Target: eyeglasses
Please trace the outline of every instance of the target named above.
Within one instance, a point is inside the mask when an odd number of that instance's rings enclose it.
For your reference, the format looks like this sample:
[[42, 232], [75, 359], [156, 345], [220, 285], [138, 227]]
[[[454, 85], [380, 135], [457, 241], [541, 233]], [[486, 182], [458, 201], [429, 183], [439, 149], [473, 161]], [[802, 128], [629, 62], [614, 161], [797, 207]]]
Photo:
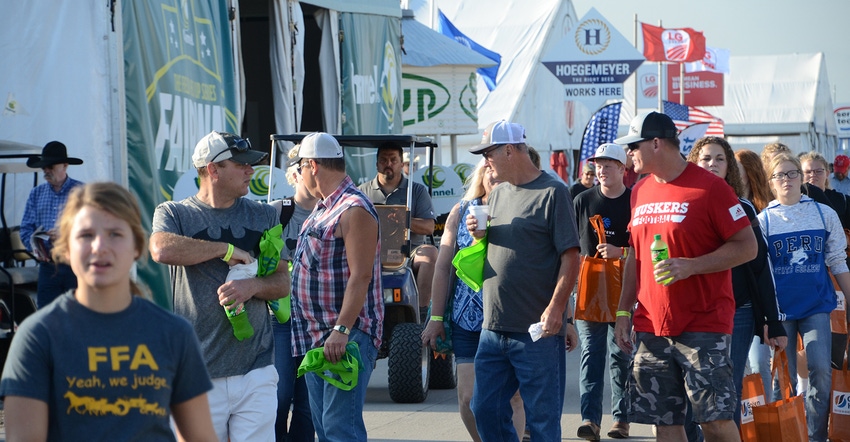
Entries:
[[226, 135], [222, 134], [222, 137], [225, 141], [229, 147], [228, 149], [220, 152], [214, 156], [210, 162], [216, 162], [215, 159], [225, 152], [229, 152], [234, 150], [237, 152], [246, 152], [251, 150], [251, 144], [249, 139], [245, 139], [238, 137], [230, 135]]
[[504, 144], [500, 144], [489, 150], [481, 154], [485, 158], [483, 159], [489, 160], [495, 152], [504, 146], [507, 146]]
[[782, 172], [776, 173], [770, 176], [771, 179], [777, 181], [781, 181], [785, 179], [792, 180], [798, 178], [802, 173], [798, 170], [791, 170], [787, 172]]
[[808, 176], [821, 176], [825, 173], [825, 169], [821, 168], [817, 169], [814, 169], [805, 171], [804, 174]]
[[296, 169], [298, 174], [301, 175], [302, 173], [302, 168], [306, 167], [310, 167], [310, 166], [309, 159], [307, 163], [299, 163]]

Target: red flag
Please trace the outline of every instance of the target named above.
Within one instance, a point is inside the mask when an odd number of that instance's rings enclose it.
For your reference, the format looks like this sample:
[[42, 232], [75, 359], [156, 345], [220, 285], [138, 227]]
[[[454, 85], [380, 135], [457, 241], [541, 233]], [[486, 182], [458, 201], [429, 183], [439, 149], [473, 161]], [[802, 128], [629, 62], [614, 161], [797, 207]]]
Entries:
[[655, 61], [686, 62], [702, 60], [706, 51], [704, 35], [690, 28], [672, 29], [667, 29], [642, 23], [644, 46], [644, 55], [648, 61]]

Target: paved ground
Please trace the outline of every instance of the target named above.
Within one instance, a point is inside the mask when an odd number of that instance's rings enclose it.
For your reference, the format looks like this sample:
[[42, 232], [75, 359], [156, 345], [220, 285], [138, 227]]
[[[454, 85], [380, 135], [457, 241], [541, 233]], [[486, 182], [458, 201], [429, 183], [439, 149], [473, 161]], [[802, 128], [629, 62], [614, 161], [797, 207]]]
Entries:
[[[390, 399], [387, 387], [387, 359], [379, 361], [368, 388], [365, 410], [365, 420], [370, 441], [380, 442], [401, 441], [466, 441], [470, 440], [457, 411], [457, 401], [456, 390], [431, 390], [425, 402], [418, 404], [396, 404]], [[567, 378], [566, 399], [562, 419], [562, 440], [567, 441], [583, 440], [575, 436], [577, 428], [580, 424], [578, 383], [579, 349], [567, 355]], [[654, 440], [650, 427], [645, 425], [632, 425], [629, 440], [643, 441]], [[603, 417], [602, 428], [602, 440], [608, 439], [606, 434], [612, 423], [609, 413]], [[610, 391], [607, 381], [603, 410], [610, 410]]]

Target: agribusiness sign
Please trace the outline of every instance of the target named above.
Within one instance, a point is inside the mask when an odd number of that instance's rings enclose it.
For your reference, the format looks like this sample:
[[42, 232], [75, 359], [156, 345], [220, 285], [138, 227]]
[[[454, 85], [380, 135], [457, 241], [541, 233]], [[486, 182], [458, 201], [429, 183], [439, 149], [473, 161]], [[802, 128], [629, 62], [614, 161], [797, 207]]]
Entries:
[[477, 113], [477, 77], [474, 68], [464, 67], [420, 67], [404, 66], [402, 76], [402, 101], [404, 133], [418, 135], [440, 134], [445, 135], [478, 133]]

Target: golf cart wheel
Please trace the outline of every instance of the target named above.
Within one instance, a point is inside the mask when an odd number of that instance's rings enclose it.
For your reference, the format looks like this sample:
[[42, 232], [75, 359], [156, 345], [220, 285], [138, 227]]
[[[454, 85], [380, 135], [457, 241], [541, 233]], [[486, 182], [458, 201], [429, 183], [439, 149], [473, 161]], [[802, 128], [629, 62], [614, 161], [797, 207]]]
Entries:
[[457, 382], [455, 358], [454, 353], [450, 352], [443, 360], [442, 356], [433, 357], [433, 353], [430, 362], [430, 376], [429, 389], [452, 389], [456, 388]]
[[421, 336], [422, 325], [412, 323], [403, 323], [395, 326], [391, 334], [388, 362], [388, 381], [389, 393], [392, 400], [398, 403], [421, 403], [427, 398], [428, 392], [429, 364], [430, 349], [422, 345]]

